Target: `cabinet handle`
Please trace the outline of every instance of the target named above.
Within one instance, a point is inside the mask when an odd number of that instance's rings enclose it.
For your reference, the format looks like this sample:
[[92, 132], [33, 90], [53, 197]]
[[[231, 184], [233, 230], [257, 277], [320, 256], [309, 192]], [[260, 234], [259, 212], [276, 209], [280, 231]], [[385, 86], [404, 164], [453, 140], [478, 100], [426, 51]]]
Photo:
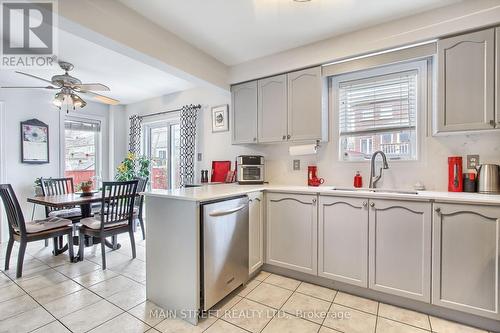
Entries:
[[282, 140], [285, 140], [286, 139], [286, 135], [283, 135], [282, 138]]
[[316, 205], [317, 200], [315, 199], [317, 198], [313, 198], [312, 201], [313, 206]]
[[255, 136], [253, 139], [254, 142], [258, 140], [257, 139]]
[[262, 201], [258, 198], [255, 198], [256, 201], [260, 202]]
[[375, 202], [370, 202], [370, 207], [375, 207]]
[[287, 139], [290, 139], [291, 137], [291, 135], [289, 133], [287, 136]]
[[440, 209], [439, 207], [435, 209], [435, 211], [437, 214], [441, 214], [441, 207]]
[[496, 123], [495, 120], [490, 120], [489, 123], [491, 127], [496, 127]]
[[363, 201], [362, 205], [363, 207], [367, 207], [368, 204], [367, 201]]
[[249, 199], [249, 203], [253, 202], [253, 200], [251, 199]]

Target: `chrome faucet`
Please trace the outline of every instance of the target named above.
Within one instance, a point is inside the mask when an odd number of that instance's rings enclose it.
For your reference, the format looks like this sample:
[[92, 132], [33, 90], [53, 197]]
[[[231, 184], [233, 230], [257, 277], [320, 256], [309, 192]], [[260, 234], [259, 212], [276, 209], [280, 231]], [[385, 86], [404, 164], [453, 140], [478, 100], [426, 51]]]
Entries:
[[[369, 188], [374, 188], [376, 187], [376, 183], [379, 181], [382, 176], [382, 171], [383, 169], [387, 169], [389, 168], [386, 156], [384, 152], [379, 150], [374, 153], [373, 154], [371, 158], [371, 168], [370, 177]], [[375, 176], [375, 161], [376, 157], [379, 153], [382, 157], [383, 166], [380, 170], [379, 175]]]

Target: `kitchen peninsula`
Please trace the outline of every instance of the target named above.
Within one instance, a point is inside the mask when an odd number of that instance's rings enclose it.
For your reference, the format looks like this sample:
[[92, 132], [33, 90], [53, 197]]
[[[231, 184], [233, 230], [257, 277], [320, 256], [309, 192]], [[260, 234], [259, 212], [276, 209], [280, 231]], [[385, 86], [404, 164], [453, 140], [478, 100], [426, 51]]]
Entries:
[[423, 312], [468, 322], [472, 325], [490, 328], [497, 327], [500, 314], [498, 275], [500, 239], [500, 195], [487, 195], [425, 191], [414, 191], [336, 189], [332, 186], [313, 187], [266, 185], [236, 185], [228, 184], [147, 192], [146, 208], [147, 232], [147, 298], [168, 310], [182, 311], [179, 315], [193, 324], [197, 323], [199, 309], [207, 310], [203, 305], [203, 216], [204, 204], [236, 198], [249, 198], [249, 251], [248, 274], [252, 275], [264, 267], [268, 271]]

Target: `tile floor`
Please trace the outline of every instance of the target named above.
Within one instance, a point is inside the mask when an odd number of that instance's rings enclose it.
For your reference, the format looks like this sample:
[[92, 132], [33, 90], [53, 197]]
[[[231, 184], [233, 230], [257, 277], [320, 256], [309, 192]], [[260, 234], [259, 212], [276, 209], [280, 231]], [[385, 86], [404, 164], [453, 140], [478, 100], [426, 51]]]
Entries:
[[[22, 279], [15, 279], [16, 252], [14, 248], [10, 271], [0, 271], [0, 332], [108, 332], [187, 332], [229, 333], [260, 332], [268, 333], [307, 332], [332, 333], [336, 332], [357, 333], [419, 333], [431, 332], [448, 333], [485, 332], [479, 330], [415, 312], [265, 272], [259, 274], [244, 287], [238, 289], [215, 307], [217, 311], [213, 311], [195, 327], [179, 319], [164, 318], [164, 316], [151, 316], [150, 311], [162, 311], [146, 299], [145, 282], [145, 243], [136, 232], [137, 260], [131, 260], [130, 244], [126, 235], [119, 238], [123, 248], [107, 252], [108, 271], [101, 270], [101, 259], [99, 247], [86, 250], [86, 260], [76, 264], [69, 264], [67, 255], [51, 256], [51, 247], [45, 248], [41, 242], [28, 245]], [[3, 269], [6, 244], [0, 244], [0, 261]]]

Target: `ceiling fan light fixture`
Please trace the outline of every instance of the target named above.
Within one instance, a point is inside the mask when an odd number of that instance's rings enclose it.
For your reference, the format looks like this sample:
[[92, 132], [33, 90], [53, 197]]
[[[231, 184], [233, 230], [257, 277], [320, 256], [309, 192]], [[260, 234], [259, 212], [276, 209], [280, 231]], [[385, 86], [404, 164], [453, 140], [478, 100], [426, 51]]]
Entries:
[[61, 108], [64, 103], [66, 96], [63, 92], [59, 92], [57, 93], [56, 93], [54, 98], [52, 102], [56, 107]]
[[76, 94], [72, 93], [70, 96], [73, 107], [73, 109], [77, 108], [82, 108], [86, 106], [86, 102]]

